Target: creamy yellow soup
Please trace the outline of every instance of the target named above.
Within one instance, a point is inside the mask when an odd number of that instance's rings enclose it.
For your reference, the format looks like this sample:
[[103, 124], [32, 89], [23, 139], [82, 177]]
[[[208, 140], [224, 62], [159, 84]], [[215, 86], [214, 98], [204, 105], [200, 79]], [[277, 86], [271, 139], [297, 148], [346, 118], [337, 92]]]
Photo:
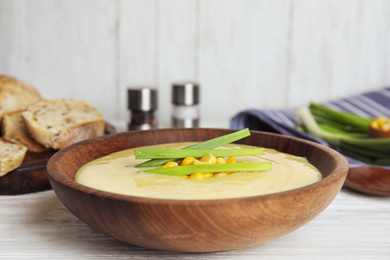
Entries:
[[[264, 149], [263, 155], [255, 156], [244, 156], [236, 157], [237, 163], [244, 161], [250, 162], [267, 161], [272, 162], [272, 170], [253, 172], [240, 172], [221, 177], [214, 177], [201, 180], [194, 180], [177, 176], [172, 176], [148, 173], [143, 172], [141, 168], [137, 168], [133, 166], [147, 160], [135, 160], [134, 149], [129, 149], [107, 155], [87, 163], [79, 169], [75, 176], [75, 181], [86, 186], [105, 191], [126, 195], [141, 197], [167, 199], [188, 199], [192, 200], [199, 199], [203, 200], [245, 197], [275, 193], [302, 187], [319, 181], [322, 177], [319, 171], [304, 158], [278, 152], [272, 149]], [[142, 147], [136, 149], [147, 149], [180, 148], [194, 143], [177, 143]], [[216, 149], [233, 149], [254, 148], [256, 147], [233, 144], [229, 144]]]

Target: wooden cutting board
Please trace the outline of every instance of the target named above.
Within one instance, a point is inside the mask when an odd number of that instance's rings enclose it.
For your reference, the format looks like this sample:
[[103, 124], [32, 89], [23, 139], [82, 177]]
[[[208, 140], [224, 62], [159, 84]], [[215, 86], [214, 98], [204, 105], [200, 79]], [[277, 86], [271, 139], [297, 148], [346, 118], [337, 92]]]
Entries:
[[[56, 151], [57, 150], [51, 150], [46, 152], [40, 153], [27, 152], [26, 156], [21, 166], [17, 169], [9, 173], [4, 176], [0, 177], [0, 195], [8, 195], [29, 193], [34, 192], [51, 189], [47, 174], [46, 167], [47, 162]], [[114, 127], [106, 122], [105, 130], [105, 134], [111, 134], [116, 132]]]

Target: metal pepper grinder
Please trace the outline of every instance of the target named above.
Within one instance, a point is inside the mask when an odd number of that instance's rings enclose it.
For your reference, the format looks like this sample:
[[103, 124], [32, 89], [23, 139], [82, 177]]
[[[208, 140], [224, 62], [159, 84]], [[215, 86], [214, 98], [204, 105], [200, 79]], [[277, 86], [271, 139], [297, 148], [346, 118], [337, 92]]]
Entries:
[[199, 127], [200, 119], [200, 113], [199, 100], [200, 88], [198, 84], [194, 83], [187, 82], [185, 83], [176, 83], [172, 84], [172, 117], [171, 119], [172, 123], [172, 127], [192, 128]]
[[157, 128], [157, 94], [157, 90], [151, 88], [145, 87], [140, 88], [128, 88], [128, 108], [131, 114], [130, 117], [130, 121], [128, 125], [128, 130], [146, 130], [153, 129]]

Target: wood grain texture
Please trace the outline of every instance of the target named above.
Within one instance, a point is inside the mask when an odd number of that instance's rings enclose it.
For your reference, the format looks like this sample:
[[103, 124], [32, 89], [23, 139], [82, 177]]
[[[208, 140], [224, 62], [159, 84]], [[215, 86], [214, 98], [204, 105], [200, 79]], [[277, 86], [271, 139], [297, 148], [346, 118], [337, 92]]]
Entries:
[[[49, 3], [42, 1], [2, 1], [0, 11], [1, 20], [0, 25], [1, 30], [9, 32], [6, 36], [2, 37], [0, 48], [2, 53], [0, 57], [4, 57], [12, 62], [1, 62], [0, 69], [3, 73], [13, 75], [18, 78], [24, 79], [36, 87], [44, 98], [54, 99], [59, 98], [76, 98], [88, 101], [104, 111], [105, 116], [111, 118], [115, 116], [112, 104], [115, 104], [115, 65], [115, 53], [113, 48], [115, 41], [114, 27], [115, 23], [115, 7], [107, 1], [66, 1], [56, 0]], [[7, 46], [16, 46], [11, 49]], [[12, 29], [8, 29], [10, 25]]]
[[[290, 32], [289, 23], [291, 22], [290, 1], [203, 1], [200, 10], [199, 78], [204, 90], [201, 101], [204, 105], [202, 113], [207, 121], [211, 112], [216, 114], [212, 118], [229, 117], [241, 110], [249, 108], [276, 108], [285, 106], [287, 98], [289, 66], [289, 54]], [[213, 111], [209, 107], [219, 108]]]
[[186, 252], [208, 252], [229, 250], [251, 246], [269, 241], [285, 235], [297, 229], [313, 219], [327, 207], [339, 192], [347, 174], [348, 163], [340, 154], [329, 148], [313, 143], [289, 137], [258, 132], [254, 132], [249, 136], [238, 143], [256, 145], [276, 149], [280, 151], [307, 157], [309, 161], [319, 169], [324, 177], [321, 181], [299, 189], [270, 195], [244, 198], [221, 200], [163, 200], [133, 197], [99, 191], [79, 184], [73, 181], [74, 175], [80, 166], [94, 159], [113, 152], [137, 146], [184, 141], [202, 141], [233, 132], [232, 130], [214, 129], [162, 129], [158, 130], [122, 133], [80, 143], [61, 150], [50, 159], [47, 166], [50, 182], [57, 195], [67, 208], [80, 219], [92, 227], [110, 236], [131, 244], [153, 249]]
[[160, 259], [164, 260], [181, 259], [239, 259], [262, 259], [266, 260], [299, 259], [311, 260], [316, 259], [387, 259], [390, 252], [388, 245], [390, 230], [389, 208], [390, 197], [378, 197], [366, 196], [347, 189], [343, 189], [325, 211], [309, 223], [298, 230], [285, 236], [267, 243], [247, 248], [221, 252], [194, 254], [152, 250], [124, 243], [111, 237], [105, 235], [88, 226], [78, 219], [61, 203], [52, 190], [16, 196], [0, 196], [0, 231], [2, 235], [0, 239], [0, 259], [150, 259]]
[[344, 184], [347, 187], [356, 191], [371, 195], [382, 196], [390, 196], [390, 169], [381, 168], [379, 167], [362, 167], [350, 168], [347, 178]]
[[121, 119], [129, 120], [129, 112], [127, 108], [127, 88], [138, 88], [142, 86], [152, 87], [158, 89], [158, 82], [156, 68], [156, 62], [159, 58], [158, 43], [158, 1], [154, 0], [145, 0], [130, 1], [122, 0], [118, 2], [116, 28], [116, 64], [117, 66], [115, 71], [116, 75], [115, 91], [117, 103], [114, 107], [116, 117]]
[[383, 127], [379, 129], [372, 127], [372, 125], [370, 124], [368, 132], [369, 137], [374, 138], [390, 138], [390, 130], [384, 130], [384, 127]]
[[[159, 117], [162, 122], [171, 122], [171, 112], [172, 108], [171, 101], [171, 83], [176, 82], [200, 80], [197, 74], [198, 65], [198, 54], [199, 48], [198, 44], [199, 35], [198, 28], [199, 16], [198, 11], [199, 1], [185, 1], [175, 0], [168, 3], [160, 0], [158, 8], [159, 12], [157, 28], [158, 32], [158, 48], [157, 77], [157, 82], [159, 90], [159, 106], [160, 110]], [[203, 88], [204, 93], [200, 93], [202, 97], [207, 95], [207, 91], [210, 87]], [[173, 70], [170, 68], [177, 68]]]
[[[107, 236], [88, 226], [73, 215], [61, 202], [52, 190], [27, 194], [7, 196], [0, 196], [0, 249], [0, 259], [139, 259], [232, 259], [237, 260], [248, 259], [276, 259], [280, 260], [291, 259], [387, 259], [390, 254], [389, 240], [390, 228], [390, 197], [367, 196], [344, 187], [338, 194], [333, 202], [322, 213], [307, 224], [296, 231], [275, 240], [259, 245], [241, 249], [218, 252], [197, 254], [172, 252], [153, 250], [124, 243], [111, 237]], [[122, 131], [126, 128], [125, 124], [115, 124], [117, 131]], [[222, 126], [212, 124], [216, 128]]]
[[16, 194], [20, 194], [39, 191], [44, 190], [51, 189], [51, 187], [47, 175], [46, 167], [46, 163], [55, 152], [53, 149], [49, 151], [40, 153], [28, 152], [21, 166], [15, 170], [0, 178], [0, 195]]
[[390, 2], [386, 0], [368, 1], [275, 0], [217, 1], [194, 0], [182, 1], [133, 0], [125, 1], [96, 0], [74, 1], [54, 0], [47, 4], [45, 0], [25, 1], [2, 0], [0, 7], [0, 72], [20, 78], [33, 85], [47, 98], [70, 98], [85, 99], [99, 107], [109, 120], [129, 120], [126, 104], [126, 90], [127, 86], [152, 85], [160, 90], [159, 111], [161, 125], [170, 125], [170, 84], [175, 81], [192, 80], [201, 82], [201, 116], [203, 123], [217, 120], [227, 123], [238, 111], [250, 108], [264, 109], [293, 107], [313, 101], [319, 102], [365, 91], [378, 89], [390, 84], [390, 28], [388, 24]]
[[327, 99], [345, 96], [365, 91], [368, 85], [381, 87], [389, 83], [384, 79], [389, 77], [383, 73], [383, 68], [389, 68], [389, 36], [378, 32], [383, 29], [388, 30], [386, 15], [389, 11], [389, 1], [375, 1], [375, 3], [368, 1], [312, 1], [298, 0], [293, 3], [294, 9], [292, 42], [290, 46], [292, 50], [292, 60], [288, 104], [292, 106], [303, 105], [308, 100], [320, 101]]

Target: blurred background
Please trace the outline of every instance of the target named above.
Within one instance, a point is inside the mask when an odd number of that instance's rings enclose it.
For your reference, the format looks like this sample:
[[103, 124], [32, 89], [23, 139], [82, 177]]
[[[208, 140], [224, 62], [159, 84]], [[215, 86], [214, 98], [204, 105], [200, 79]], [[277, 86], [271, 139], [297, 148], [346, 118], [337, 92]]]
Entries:
[[0, 0], [0, 73], [16, 77], [36, 87], [44, 98], [52, 99], [61, 98], [86, 100], [98, 107], [109, 121], [126, 121], [129, 117], [127, 106], [127, 87], [149, 86], [158, 89], [158, 113], [160, 124], [167, 127], [170, 123], [171, 109], [171, 84], [180, 81], [198, 81], [201, 86], [200, 106], [201, 110], [201, 126], [213, 121], [228, 127], [231, 118], [240, 111], [251, 108], [262, 109], [289, 108], [307, 104], [311, 101], [319, 102], [377, 89], [390, 85], [390, 1], [386, 0], [290, 0], [70, 0]]

